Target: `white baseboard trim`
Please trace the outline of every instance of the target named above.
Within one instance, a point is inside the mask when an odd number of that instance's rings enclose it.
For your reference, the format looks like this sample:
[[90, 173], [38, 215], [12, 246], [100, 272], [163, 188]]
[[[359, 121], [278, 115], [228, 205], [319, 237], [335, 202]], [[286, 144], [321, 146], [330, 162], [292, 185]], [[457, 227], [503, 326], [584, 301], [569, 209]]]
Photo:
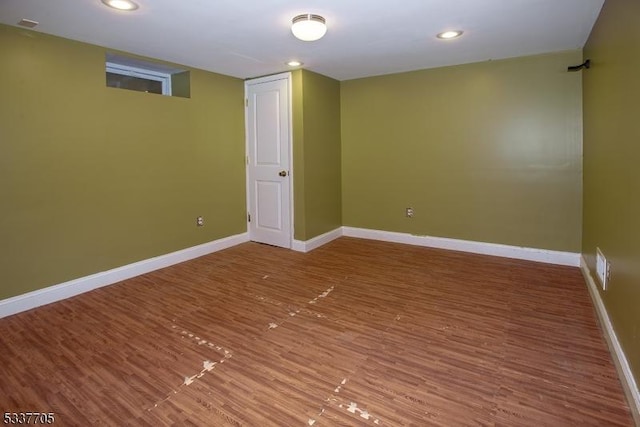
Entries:
[[438, 237], [413, 235], [406, 233], [394, 232], [348, 227], [343, 227], [343, 236], [377, 240], [450, 250], [466, 252], [510, 258], [540, 262], [568, 266], [579, 267], [581, 254], [577, 253], [556, 251], [489, 243]]
[[[134, 263], [48, 287], [0, 301], [0, 318], [21, 312], [67, 298], [143, 274], [250, 241], [248, 233], [242, 233], [189, 248]], [[291, 249], [301, 252], [308, 252], [342, 236], [362, 238], [482, 254], [572, 266], [580, 266], [580, 254], [544, 250], [429, 236], [419, 236], [403, 233], [348, 227], [340, 227], [306, 241], [293, 240]]]
[[597, 313], [607, 343], [617, 370], [636, 425], [640, 427], [640, 393], [625, 354], [620, 344], [606, 309], [599, 292], [598, 287], [584, 258], [585, 257], [581, 257], [581, 269]]
[[248, 233], [242, 233], [156, 257], [148, 259], [76, 279], [6, 299], [0, 301], [0, 318], [8, 316], [67, 298], [143, 274], [231, 247], [249, 241]]
[[292, 249], [299, 252], [309, 252], [334, 240], [342, 236], [343, 235], [342, 226], [333, 230], [323, 234], [315, 237], [309, 240], [305, 241], [294, 240], [293, 242]]

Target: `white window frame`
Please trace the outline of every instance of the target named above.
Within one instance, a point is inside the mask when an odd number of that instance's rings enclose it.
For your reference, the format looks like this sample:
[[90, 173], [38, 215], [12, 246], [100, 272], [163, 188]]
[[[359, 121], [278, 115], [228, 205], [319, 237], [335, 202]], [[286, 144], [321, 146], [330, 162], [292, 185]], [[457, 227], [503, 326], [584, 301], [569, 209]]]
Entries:
[[110, 62], [106, 62], [106, 72], [116, 74], [152, 80], [161, 82], [162, 86], [162, 94], [164, 95], [171, 96], [172, 92], [171, 85], [171, 74], [148, 69], [146, 69]]

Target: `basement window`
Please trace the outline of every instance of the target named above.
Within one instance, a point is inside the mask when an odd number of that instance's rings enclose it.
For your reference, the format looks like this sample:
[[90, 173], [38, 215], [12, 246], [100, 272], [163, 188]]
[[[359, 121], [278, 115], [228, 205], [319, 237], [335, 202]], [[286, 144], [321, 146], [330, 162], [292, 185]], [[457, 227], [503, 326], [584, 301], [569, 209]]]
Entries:
[[110, 87], [171, 96], [190, 97], [190, 75], [188, 71], [164, 64], [151, 62], [131, 57], [107, 53], [105, 62], [106, 86]]
[[171, 96], [171, 75], [140, 68], [124, 65], [106, 62], [106, 72], [107, 86], [144, 92], [153, 93]]

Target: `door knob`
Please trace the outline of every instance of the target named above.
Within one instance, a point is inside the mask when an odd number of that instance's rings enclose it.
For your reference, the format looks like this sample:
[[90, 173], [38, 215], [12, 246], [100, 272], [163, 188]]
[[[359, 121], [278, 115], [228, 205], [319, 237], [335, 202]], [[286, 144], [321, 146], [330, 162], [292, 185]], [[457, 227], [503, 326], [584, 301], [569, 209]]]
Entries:
[[279, 176], [283, 177], [287, 176], [287, 172], [283, 170], [279, 172]]

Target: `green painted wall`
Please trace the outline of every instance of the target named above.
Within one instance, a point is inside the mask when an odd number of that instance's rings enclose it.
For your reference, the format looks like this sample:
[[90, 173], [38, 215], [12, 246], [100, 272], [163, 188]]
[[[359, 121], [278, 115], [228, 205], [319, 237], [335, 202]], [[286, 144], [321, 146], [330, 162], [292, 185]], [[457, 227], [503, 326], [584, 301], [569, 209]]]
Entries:
[[[105, 87], [105, 50], [99, 47], [0, 25], [0, 97], [0, 272], [0, 299], [12, 296], [246, 231], [243, 84], [242, 80], [191, 69], [191, 99], [170, 97]], [[196, 228], [196, 215], [204, 215], [206, 227]]]
[[333, 79], [305, 70], [303, 74], [304, 143], [305, 168], [304, 168], [306, 229], [305, 240], [307, 240], [342, 226], [341, 165], [340, 83]]
[[294, 239], [304, 241], [306, 240], [306, 234], [305, 184], [304, 127], [303, 90], [303, 70], [292, 71], [292, 126], [293, 140], [292, 144], [293, 148], [293, 176], [294, 186], [293, 190], [294, 206]]
[[584, 50], [584, 57], [592, 60], [592, 68], [583, 72], [584, 84], [584, 216], [582, 252], [595, 278], [595, 251], [598, 246], [611, 263], [611, 277], [608, 290], [600, 293], [636, 380], [640, 385], [640, 126], [638, 100], [640, 96], [640, 24], [640, 2], [633, 0], [608, 0], [605, 4]]
[[328, 77], [305, 70], [293, 72], [294, 177], [295, 229], [295, 239], [305, 241], [342, 226], [341, 183], [340, 83]]
[[171, 82], [172, 96], [176, 96], [188, 98], [190, 97], [190, 71], [185, 71], [171, 75]]
[[[581, 247], [582, 164], [581, 74], [566, 72], [567, 66], [582, 62], [580, 50], [427, 70], [346, 81], [341, 83], [343, 224], [349, 226], [555, 250], [579, 252]], [[411, 219], [405, 217], [405, 207], [415, 208], [415, 217]]]

